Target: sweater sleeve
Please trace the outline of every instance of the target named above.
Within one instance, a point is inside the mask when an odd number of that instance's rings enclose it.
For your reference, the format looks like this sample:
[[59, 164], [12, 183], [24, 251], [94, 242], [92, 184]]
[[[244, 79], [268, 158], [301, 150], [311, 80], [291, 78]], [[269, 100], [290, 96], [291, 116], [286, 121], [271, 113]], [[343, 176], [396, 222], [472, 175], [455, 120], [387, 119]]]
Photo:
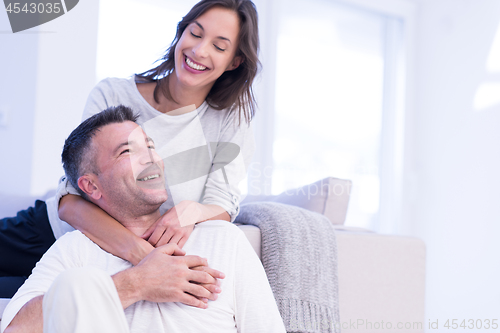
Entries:
[[227, 211], [231, 218], [231, 222], [234, 221], [239, 212], [240, 187], [245, 179], [255, 148], [253, 133], [250, 125], [246, 124], [244, 120], [239, 125], [235, 119], [236, 117], [231, 115], [227, 117], [222, 125], [221, 132], [217, 143], [212, 143], [213, 167], [214, 171], [209, 174], [205, 187], [202, 203], [219, 205]]

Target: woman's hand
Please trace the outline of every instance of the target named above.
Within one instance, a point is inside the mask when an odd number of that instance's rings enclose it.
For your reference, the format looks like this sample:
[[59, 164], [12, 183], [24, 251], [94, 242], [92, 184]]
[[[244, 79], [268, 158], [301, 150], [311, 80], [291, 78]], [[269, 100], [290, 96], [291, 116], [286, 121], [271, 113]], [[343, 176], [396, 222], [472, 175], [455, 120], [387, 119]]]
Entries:
[[153, 246], [158, 247], [167, 244], [177, 244], [181, 249], [186, 242], [194, 228], [195, 223], [199, 222], [201, 215], [200, 204], [196, 202], [186, 200], [181, 202], [177, 205], [170, 209], [162, 216], [143, 234], [142, 238], [146, 239]]

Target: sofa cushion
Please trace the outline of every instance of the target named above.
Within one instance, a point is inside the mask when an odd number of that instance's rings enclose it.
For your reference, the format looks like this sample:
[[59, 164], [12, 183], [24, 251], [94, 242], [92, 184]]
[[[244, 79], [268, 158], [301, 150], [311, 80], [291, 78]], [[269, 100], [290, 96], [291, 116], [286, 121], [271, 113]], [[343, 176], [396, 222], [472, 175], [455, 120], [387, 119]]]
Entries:
[[273, 196], [259, 195], [249, 195], [244, 199], [242, 203], [246, 203], [260, 201], [269, 201], [282, 203], [296, 206], [325, 215], [333, 224], [340, 225], [344, 224], [347, 212], [352, 182], [349, 180], [329, 177], [307, 185], [303, 186], [299, 188], [288, 190], [278, 195]]
[[55, 190], [51, 190], [42, 196], [28, 196], [14, 195], [6, 193], [0, 193], [0, 219], [6, 217], [11, 217], [16, 216], [17, 212], [27, 209], [33, 206], [36, 200], [45, 200], [51, 197], [55, 194]]

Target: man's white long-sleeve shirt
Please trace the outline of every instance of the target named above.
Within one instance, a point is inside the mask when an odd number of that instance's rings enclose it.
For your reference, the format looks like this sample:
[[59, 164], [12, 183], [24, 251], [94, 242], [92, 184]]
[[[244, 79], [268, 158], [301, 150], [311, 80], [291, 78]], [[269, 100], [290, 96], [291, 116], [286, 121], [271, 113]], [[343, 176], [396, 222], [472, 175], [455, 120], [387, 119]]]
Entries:
[[[260, 261], [242, 231], [234, 225], [225, 221], [207, 221], [197, 225], [184, 247], [188, 255], [198, 255], [208, 259], [209, 266], [224, 273], [226, 277], [221, 280], [222, 291], [216, 301], [209, 301], [207, 310], [196, 308], [179, 303], [156, 303], [145, 301], [137, 302], [126, 309], [125, 313], [131, 332], [149, 332], [190, 333], [215, 332], [219, 333], [232, 332], [273, 333], [286, 332], [264, 270]], [[33, 298], [45, 293], [58, 275], [69, 268], [92, 266], [103, 270], [111, 275], [131, 267], [130, 263], [103, 250], [80, 232], [76, 231], [65, 234], [55, 243], [42, 258], [29, 278], [12, 299], [5, 311], [1, 322], [3, 331], [23, 305]], [[89, 299], [88, 306], [97, 306]]]

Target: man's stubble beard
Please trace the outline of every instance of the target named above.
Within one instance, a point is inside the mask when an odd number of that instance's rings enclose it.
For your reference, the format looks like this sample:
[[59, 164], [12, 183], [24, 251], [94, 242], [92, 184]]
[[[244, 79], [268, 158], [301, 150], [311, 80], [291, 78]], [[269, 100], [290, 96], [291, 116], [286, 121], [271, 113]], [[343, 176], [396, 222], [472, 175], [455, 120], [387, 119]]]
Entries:
[[137, 218], [155, 213], [159, 208], [167, 199], [166, 189], [164, 198], [160, 195], [147, 194], [137, 188], [133, 189], [119, 189], [111, 187], [108, 192], [109, 205], [114, 214], [110, 214], [118, 220], [120, 220], [113, 215], [119, 215], [126, 218]]

